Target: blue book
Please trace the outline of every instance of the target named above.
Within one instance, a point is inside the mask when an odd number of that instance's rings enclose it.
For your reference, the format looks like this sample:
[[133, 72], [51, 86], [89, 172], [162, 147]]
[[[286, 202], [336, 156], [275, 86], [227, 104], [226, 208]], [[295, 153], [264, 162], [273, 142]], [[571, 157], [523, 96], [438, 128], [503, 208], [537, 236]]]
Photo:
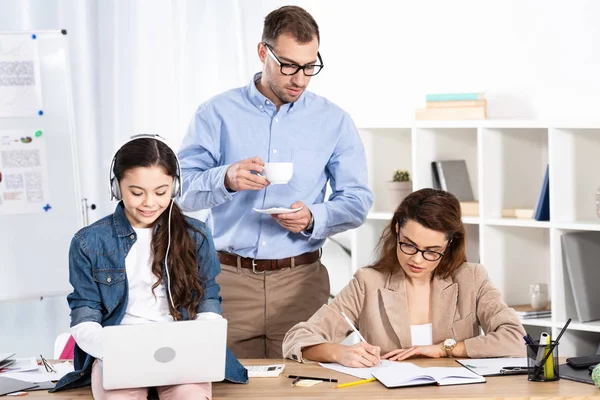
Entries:
[[443, 93], [441, 94], [426, 94], [426, 102], [450, 101], [476, 100], [485, 100], [485, 93]]
[[540, 221], [550, 221], [549, 191], [549, 166], [547, 166], [541, 191], [537, 206], [534, 215], [535, 220]]

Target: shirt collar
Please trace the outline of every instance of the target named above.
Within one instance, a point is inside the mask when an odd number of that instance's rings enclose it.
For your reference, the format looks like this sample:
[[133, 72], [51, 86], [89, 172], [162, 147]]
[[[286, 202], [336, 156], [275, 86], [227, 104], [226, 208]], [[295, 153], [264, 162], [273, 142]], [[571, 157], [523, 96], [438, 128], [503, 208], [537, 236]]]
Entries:
[[[268, 106], [274, 107], [271, 101], [266, 97], [257, 89], [256, 84], [262, 77], [262, 72], [257, 72], [253, 77], [247, 87], [248, 95], [251, 101], [255, 106], [261, 110]], [[304, 90], [300, 97], [296, 102], [283, 104], [280, 108], [280, 111], [284, 111], [289, 112], [294, 109], [306, 104], [306, 90]]]

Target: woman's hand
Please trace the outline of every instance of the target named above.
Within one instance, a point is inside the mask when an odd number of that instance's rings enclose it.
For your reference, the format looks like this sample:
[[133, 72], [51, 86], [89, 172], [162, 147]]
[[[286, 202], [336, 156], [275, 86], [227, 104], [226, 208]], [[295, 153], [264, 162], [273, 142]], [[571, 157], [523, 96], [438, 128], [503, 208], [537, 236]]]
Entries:
[[348, 367], [371, 367], [380, 363], [380, 347], [371, 345], [365, 342], [361, 342], [355, 345], [347, 346], [343, 345], [339, 346], [335, 359], [338, 363]]
[[399, 361], [414, 357], [421, 356], [433, 358], [437, 358], [446, 357], [446, 351], [443, 349], [441, 343], [436, 345], [420, 346], [414, 346], [409, 348], [403, 349], [397, 349], [390, 352], [386, 354], [381, 357], [383, 359], [387, 359], [393, 361]]

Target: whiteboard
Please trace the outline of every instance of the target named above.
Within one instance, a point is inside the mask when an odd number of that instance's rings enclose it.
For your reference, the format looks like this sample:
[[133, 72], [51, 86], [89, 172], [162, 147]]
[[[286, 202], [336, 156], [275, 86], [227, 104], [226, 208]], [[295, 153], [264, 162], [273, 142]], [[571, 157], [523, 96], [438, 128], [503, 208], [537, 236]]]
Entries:
[[26, 32], [0, 32], [0, 35], [36, 35], [40, 77], [42, 116], [37, 110], [27, 116], [0, 117], [0, 136], [3, 131], [37, 133], [42, 138], [46, 154], [47, 200], [48, 207], [43, 211], [14, 214], [0, 214], [0, 301], [5, 300], [67, 294], [72, 290], [68, 280], [68, 252], [71, 238], [83, 225], [82, 211], [75, 151], [74, 122], [70, 76], [68, 59], [67, 36], [60, 31]]

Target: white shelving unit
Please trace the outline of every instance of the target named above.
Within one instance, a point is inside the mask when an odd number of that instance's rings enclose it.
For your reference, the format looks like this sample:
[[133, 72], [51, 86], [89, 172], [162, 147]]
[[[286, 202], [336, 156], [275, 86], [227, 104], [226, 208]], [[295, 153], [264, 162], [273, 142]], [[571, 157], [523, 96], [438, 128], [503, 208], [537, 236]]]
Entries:
[[[396, 168], [410, 170], [414, 190], [432, 186], [431, 161], [446, 159], [465, 159], [472, 187], [480, 208], [480, 217], [464, 217], [467, 234], [467, 254], [469, 261], [482, 262], [509, 305], [529, 304], [529, 283], [548, 283], [552, 303], [552, 318], [523, 320], [525, 327], [534, 336], [542, 331], [550, 331], [555, 338], [567, 319], [564, 274], [560, 238], [563, 233], [575, 231], [600, 231], [600, 218], [596, 215], [595, 194], [600, 185], [600, 123], [531, 121], [527, 120], [483, 120], [479, 121], [415, 121], [395, 127], [359, 128], [367, 155], [370, 185], [375, 195], [375, 202], [365, 224], [352, 231], [352, 266], [354, 270], [369, 264], [375, 259], [374, 249], [383, 230], [392, 217], [395, 205], [390, 202], [386, 186]], [[581, 323], [575, 317], [561, 340], [560, 356], [592, 354], [600, 342], [600, 321]], [[536, 208], [547, 164], [550, 164], [550, 222], [502, 217], [502, 208]]]

